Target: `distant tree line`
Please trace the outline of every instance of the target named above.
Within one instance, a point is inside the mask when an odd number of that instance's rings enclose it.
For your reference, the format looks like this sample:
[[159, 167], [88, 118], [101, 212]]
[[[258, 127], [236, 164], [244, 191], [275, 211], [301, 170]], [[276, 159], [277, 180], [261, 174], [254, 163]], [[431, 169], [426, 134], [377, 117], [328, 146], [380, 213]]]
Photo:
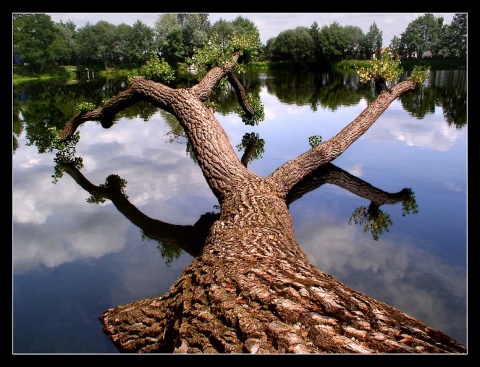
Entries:
[[[128, 68], [142, 66], [154, 52], [172, 66], [190, 59], [198, 51], [214, 40], [221, 47], [226, 47], [227, 39], [233, 35], [246, 37], [257, 45], [256, 52], [245, 53], [242, 57], [265, 61], [282, 61], [328, 63], [344, 60], [367, 60], [381, 53], [383, 43], [382, 32], [374, 22], [365, 35], [358, 26], [341, 26], [337, 22], [320, 27], [316, 21], [309, 27], [299, 27], [283, 31], [275, 37], [268, 39], [265, 45], [261, 44], [259, 32], [255, 24], [248, 19], [240, 16], [232, 21], [219, 20], [213, 24], [208, 20], [209, 14], [204, 13], [186, 14], [160, 14], [153, 28], [138, 20], [131, 26], [124, 23], [117, 25], [101, 21], [78, 28], [72, 21], [55, 23], [48, 14], [13, 14], [13, 38], [14, 72], [27, 71], [37, 73], [50, 71], [61, 65], [85, 65], [103, 68]], [[451, 24], [445, 24], [442, 17], [437, 18], [432, 14], [426, 14], [411, 22], [400, 36], [393, 37], [389, 46], [390, 51], [402, 59], [420, 58], [447, 59], [455, 58], [466, 59], [467, 49], [467, 13], [454, 14]]]

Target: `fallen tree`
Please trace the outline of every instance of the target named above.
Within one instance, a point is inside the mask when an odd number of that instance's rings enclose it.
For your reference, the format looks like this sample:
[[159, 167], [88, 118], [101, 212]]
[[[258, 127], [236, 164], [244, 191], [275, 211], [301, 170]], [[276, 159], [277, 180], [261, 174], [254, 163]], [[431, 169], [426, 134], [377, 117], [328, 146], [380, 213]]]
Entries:
[[[174, 89], [162, 83], [140, 77], [134, 78], [128, 88], [117, 95], [100, 108], [82, 111], [69, 122], [59, 136], [64, 142], [72, 137], [80, 125], [88, 121], [100, 121], [104, 127], [109, 128], [118, 112], [139, 101], [145, 101], [174, 115], [182, 126], [205, 178], [219, 202], [221, 210], [201, 236], [204, 241], [198, 254], [165, 295], [111, 308], [100, 316], [106, 335], [121, 352], [158, 353], [466, 353], [466, 347], [447, 335], [388, 305], [350, 288], [315, 267], [309, 260], [296, 241], [288, 205], [299, 193], [298, 188], [307, 177], [336, 158], [365, 133], [396, 98], [418, 87], [420, 81], [412, 79], [403, 81], [390, 88], [384, 88], [376, 98], [363, 112], [336, 135], [286, 163], [264, 178], [253, 173], [237, 156], [212, 107], [206, 103], [217, 84], [225, 77], [236, 91], [240, 105], [249, 117], [256, 113], [246, 100], [246, 92], [233, 71], [241, 53], [234, 52], [229, 63], [213, 67], [193, 87]], [[125, 213], [136, 213], [119, 197], [114, 197], [111, 192], [97, 192], [121, 204]], [[76, 172], [70, 171], [73, 177], [86, 188], [89, 184]], [[143, 217], [143, 223], [154, 223]], [[131, 215], [137, 220], [143, 216]]]

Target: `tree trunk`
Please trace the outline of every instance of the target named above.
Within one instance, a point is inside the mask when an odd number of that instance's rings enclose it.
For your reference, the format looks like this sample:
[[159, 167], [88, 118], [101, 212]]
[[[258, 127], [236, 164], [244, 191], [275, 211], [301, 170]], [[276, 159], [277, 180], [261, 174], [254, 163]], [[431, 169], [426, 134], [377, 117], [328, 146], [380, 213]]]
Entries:
[[[220, 203], [221, 211], [206, 235], [203, 248], [168, 291], [161, 297], [142, 300], [108, 310], [100, 317], [106, 334], [121, 352], [204, 353], [466, 353], [466, 348], [448, 336], [388, 305], [349, 288], [316, 268], [302, 251], [295, 239], [292, 221], [288, 206], [304, 179], [339, 156], [371, 126], [392, 102], [402, 94], [417, 87], [414, 81], [405, 81], [380, 94], [361, 114], [334, 137], [281, 166], [265, 179], [254, 174], [239, 160], [227, 136], [211, 109], [204, 105], [218, 81], [226, 76], [233, 85], [246, 112], [253, 113], [245, 101], [243, 88], [231, 70], [238, 57], [234, 55], [233, 63], [222, 68], [216, 66], [194, 87], [186, 89], [173, 89], [143, 78], [136, 78], [128, 89], [115, 97], [103, 108], [83, 113], [73, 118], [59, 136], [67, 140], [82, 123], [91, 120], [101, 121], [103, 126], [110, 127], [117, 112], [142, 99], [175, 115], [184, 129], [196, 155], [200, 167], [210, 187]], [[121, 207], [127, 212], [128, 202]]]

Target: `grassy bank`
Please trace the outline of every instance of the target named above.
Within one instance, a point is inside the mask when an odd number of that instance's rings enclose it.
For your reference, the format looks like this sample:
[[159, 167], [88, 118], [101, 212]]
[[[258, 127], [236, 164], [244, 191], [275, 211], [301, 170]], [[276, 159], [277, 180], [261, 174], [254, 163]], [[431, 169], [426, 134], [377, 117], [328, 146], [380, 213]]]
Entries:
[[77, 66], [62, 66], [56, 70], [46, 73], [30, 73], [23, 70], [20, 73], [19, 70], [14, 67], [12, 77], [12, 81], [14, 85], [26, 82], [36, 81], [57, 80], [64, 80], [75, 79], [76, 75], [75, 71]]
[[[15, 67], [12, 77], [14, 85], [26, 82], [48, 80], [76, 80], [76, 74], [77, 66], [63, 66], [53, 72], [40, 74], [30, 73], [15, 73]], [[402, 62], [402, 67], [406, 70], [411, 70], [416, 65], [430, 66], [434, 70], [457, 69], [466, 69], [466, 62], [461, 60], [432, 60], [424, 59], [422, 60], [410, 60]], [[266, 71], [270, 69], [284, 69], [299, 70], [313, 68], [318, 69], [318, 65], [302, 63], [282, 62], [255, 62], [249, 65], [248, 71]], [[121, 69], [109, 68], [105, 70], [95, 70], [96, 74], [102, 77], [110, 78], [114, 78], [132, 75], [138, 75], [139, 68], [131, 69]], [[354, 65], [360, 66], [364, 66], [369, 62], [364, 60], [345, 60], [332, 65], [333, 70], [340, 71], [354, 70]], [[326, 69], [330, 69], [330, 65], [323, 65]], [[182, 74], [182, 65], [178, 71]]]

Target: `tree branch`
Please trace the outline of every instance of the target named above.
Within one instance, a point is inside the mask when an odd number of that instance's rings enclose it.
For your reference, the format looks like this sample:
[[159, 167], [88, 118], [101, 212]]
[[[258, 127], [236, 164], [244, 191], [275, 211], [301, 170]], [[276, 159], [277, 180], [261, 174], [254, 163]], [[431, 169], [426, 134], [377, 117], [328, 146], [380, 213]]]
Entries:
[[63, 141], [67, 140], [73, 135], [80, 125], [88, 121], [101, 121], [103, 128], [111, 128], [116, 114], [128, 107], [140, 101], [146, 101], [168, 112], [173, 112], [170, 106], [171, 101], [176, 91], [164, 85], [147, 79], [143, 77], [135, 77], [128, 89], [118, 94], [108, 101], [104, 107], [80, 113], [70, 120], [59, 134], [59, 138]]
[[360, 115], [344, 128], [335, 136], [321, 144], [284, 164], [268, 176], [267, 180], [276, 186], [281, 197], [286, 197], [293, 186], [319, 167], [332, 161], [342, 154], [348, 147], [364, 134], [390, 105], [393, 101], [405, 92], [415, 89], [417, 85], [414, 81], [408, 80], [400, 83], [396, 85], [389, 91], [382, 92]]
[[220, 80], [230, 73], [237, 62], [239, 57], [239, 52], [235, 52], [232, 57], [232, 61], [223, 67], [217, 66], [209, 70], [199, 83], [192, 87], [191, 90], [202, 102], [206, 101], [210, 96], [213, 90]]
[[246, 96], [245, 89], [236, 76], [232, 71], [231, 71], [227, 73], [227, 77], [231, 85], [232, 85], [236, 92], [238, 101], [243, 110], [247, 113], [247, 117], [249, 118], [253, 117], [253, 116], [255, 112], [251, 106], [249, 104], [246, 98]]
[[398, 192], [390, 193], [382, 190], [336, 166], [331, 163], [327, 163], [314, 171], [303, 179], [291, 189], [286, 198], [286, 201], [288, 205], [297, 200], [307, 193], [316, 189], [326, 183], [335, 185], [346, 190], [359, 197], [362, 197], [375, 203], [379, 206], [386, 204], [395, 204], [402, 201], [408, 193], [405, 188]]

